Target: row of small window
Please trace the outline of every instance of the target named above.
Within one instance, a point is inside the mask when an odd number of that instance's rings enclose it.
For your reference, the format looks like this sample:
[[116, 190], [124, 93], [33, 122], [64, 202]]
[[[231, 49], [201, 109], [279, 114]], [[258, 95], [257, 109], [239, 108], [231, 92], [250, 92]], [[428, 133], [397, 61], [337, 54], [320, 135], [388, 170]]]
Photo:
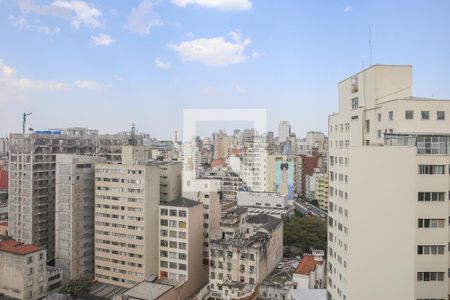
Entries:
[[96, 265], [96, 269], [99, 270], [111, 271], [112, 272], [122, 274], [126, 274], [131, 276], [140, 277], [144, 277], [144, 274], [140, 272], [130, 271], [125, 270], [117, 268], [112, 267], [112, 268], [108, 266]]
[[108, 218], [124, 220], [133, 221], [137, 221], [139, 222], [144, 221], [144, 218], [142, 217], [128, 216], [115, 214], [103, 213], [97, 212], [96, 211], [95, 216], [104, 218]]
[[342, 198], [346, 200], [348, 199], [348, 193], [341, 190], [339, 190], [331, 186], [329, 188], [329, 193], [330, 197], [335, 197], [339, 196], [339, 198]]
[[144, 227], [142, 226], [126, 225], [122, 224], [112, 223], [106, 222], [96, 221], [96, 225], [99, 226], [109, 227], [126, 229], [131, 230], [140, 231], [144, 231]]
[[[223, 280], [224, 278], [224, 274], [222, 273], [217, 273], [217, 277], [216, 279], [216, 274], [215, 272], [211, 272], [210, 275], [210, 279], [213, 280], [217, 279], [219, 280]], [[248, 283], [253, 284], [255, 283], [255, 279], [253, 277], [249, 277], [248, 279]], [[232, 278], [231, 274], [226, 274], [226, 280], [231, 282]], [[244, 276], [240, 276], [240, 282], [242, 283], [246, 282], [246, 280]], [[218, 289], [221, 290], [222, 290], [221, 286], [219, 285], [217, 285]], [[211, 289], [214, 289], [213, 284], [211, 284]]]
[[141, 170], [136, 170], [118, 169], [102, 169], [98, 168], [100, 169], [96, 169], [96, 173], [102, 173], [119, 174], [143, 174], [143, 171]]
[[106, 240], [102, 239], [96, 239], [95, 241], [97, 246], [98, 245], [101, 244], [110, 245], [122, 247], [127, 247], [133, 249], [143, 250], [144, 246], [142, 245], [131, 244], [115, 241]]
[[[339, 124], [339, 132], [349, 131], [350, 129], [350, 123], [342, 123], [344, 124]], [[334, 125], [334, 130], [337, 134], [338, 130], [338, 125]], [[334, 132], [333, 131], [333, 127], [331, 124], [330, 129], [330, 133]]]
[[165, 219], [161, 219], [160, 221], [160, 225], [163, 226], [167, 226], [176, 228], [178, 228], [176, 227], [185, 229], [186, 227], [186, 222], [184, 221], [169, 220]]
[[115, 232], [106, 231], [102, 230], [97, 230], [95, 231], [96, 235], [102, 235], [115, 237], [119, 238], [123, 238], [135, 240], [143, 240], [143, 236], [134, 235], [121, 233]]
[[96, 177], [96, 181], [99, 182], [108, 182], [121, 183], [140, 184], [144, 184], [145, 181], [141, 179], [132, 179], [116, 178], [98, 177]]
[[137, 284], [137, 281], [130, 280], [122, 278], [112, 277], [105, 275], [96, 273], [95, 275], [96, 279], [101, 279], [110, 280], [112, 281], [125, 283], [131, 286], [133, 286]]
[[445, 219], [429, 218], [419, 218], [418, 221], [418, 228], [444, 228], [445, 226]]
[[175, 259], [186, 260], [187, 258], [187, 254], [185, 253], [169, 252], [165, 250], [161, 250], [160, 253], [160, 257]]
[[101, 204], [96, 204], [96, 207], [99, 208], [115, 210], [119, 210], [124, 211], [126, 210], [130, 212], [143, 212], [143, 208], [129, 207], [115, 205]]
[[443, 255], [445, 252], [445, 248], [447, 248], [443, 245], [418, 245], [417, 248], [417, 254], [420, 255]]
[[142, 189], [124, 188], [120, 188], [104, 186], [97, 186], [97, 190], [106, 191], [118, 192], [133, 193], [144, 193], [144, 190]]
[[[334, 143], [334, 148], [340, 148], [338, 149], [348, 148], [350, 145], [350, 140], [339, 140], [341, 141], [335, 140]], [[330, 144], [330, 148], [333, 148], [333, 141], [330, 141], [329, 146]]]
[[[445, 201], [445, 192], [418, 192], [418, 201], [422, 202], [439, 201]], [[450, 192], [449, 190], [448, 194], [449, 200], [450, 198]]]
[[160, 231], [160, 235], [161, 237], [165, 237], [170, 236], [172, 238], [177, 238], [177, 237], [182, 239], [186, 239], [187, 235], [187, 233], [183, 231], [172, 231], [171, 229], [169, 233], [169, 231], [165, 229], [161, 229]]
[[182, 283], [186, 281], [187, 281], [187, 275], [183, 274], [179, 274], [171, 272], [161, 271], [160, 272], [160, 278], [168, 278], [172, 280], [179, 281], [177, 282]]
[[126, 201], [132, 203], [142, 203], [144, 202], [143, 198], [124, 197], [111, 196], [103, 195], [96, 195], [96, 199], [103, 200], [107, 200], [122, 201]]
[[[32, 275], [34, 273], [34, 269], [31, 267], [29, 268], [28, 269], [28, 275]], [[44, 264], [41, 264], [39, 267], [38, 271], [40, 272], [44, 271]]]
[[420, 165], [418, 166], [419, 172], [418, 170], [419, 174], [424, 175], [441, 175], [445, 174], [445, 165]]
[[[405, 119], [408, 120], [413, 120], [414, 118], [414, 110], [405, 110]], [[430, 111], [421, 111], [420, 114], [421, 120], [430, 120]], [[445, 120], [445, 111], [436, 111], [436, 120]], [[388, 118], [389, 122], [394, 120], [394, 112], [389, 110], [388, 114]], [[377, 116], [378, 122], [381, 122], [382, 118], [381, 112], [380, 114], [379, 112]]]
[[343, 209], [343, 207], [337, 205], [330, 201], [329, 200], [328, 207], [330, 212], [334, 212], [335, 210], [341, 215], [345, 215], [343, 216], [348, 217], [348, 211], [347, 209]]
[[187, 246], [187, 244], [183, 242], [170, 241], [164, 240], [160, 240], [160, 246], [163, 247], [167, 247], [171, 248], [176, 249], [186, 250]]
[[103, 261], [106, 262], [110, 262], [115, 264], [124, 265], [129, 265], [127, 266], [142, 268], [144, 264], [132, 262], [115, 259], [111, 259], [106, 257], [99, 256], [95, 256], [95, 261], [99, 262]]
[[187, 270], [187, 268], [186, 264], [179, 263], [173, 262], [169, 262], [162, 260], [160, 262], [160, 267], [174, 269], [183, 270], [183, 271]]
[[339, 164], [340, 165], [348, 165], [349, 161], [350, 160], [346, 157], [345, 157], [329, 156], [330, 164], [332, 166]]
[[114, 255], [122, 256], [126, 256], [134, 258], [142, 258], [144, 257], [140, 254], [125, 252], [114, 250], [102, 248], [97, 247], [96, 249], [95, 249], [97, 253], [110, 253]]
[[160, 215], [165, 216], [167, 216], [168, 215], [177, 217], [175, 216], [183, 217], [183, 218], [187, 216], [187, 214], [186, 210], [180, 210], [172, 209], [168, 210], [168, 209], [161, 208], [160, 211]]
[[421, 282], [422, 281], [444, 281], [445, 276], [445, 272], [417, 272], [417, 281]]
[[336, 172], [330, 171], [330, 181], [340, 180], [338, 181], [343, 182], [347, 183], [348, 181], [348, 175], [341, 174]]
[[[34, 254], [32, 254], [28, 256], [27, 259], [27, 263], [29, 264], [33, 263], [34, 259], [33, 258]], [[45, 257], [44, 253], [39, 253], [38, 255], [38, 259], [41, 261], [45, 259]]]

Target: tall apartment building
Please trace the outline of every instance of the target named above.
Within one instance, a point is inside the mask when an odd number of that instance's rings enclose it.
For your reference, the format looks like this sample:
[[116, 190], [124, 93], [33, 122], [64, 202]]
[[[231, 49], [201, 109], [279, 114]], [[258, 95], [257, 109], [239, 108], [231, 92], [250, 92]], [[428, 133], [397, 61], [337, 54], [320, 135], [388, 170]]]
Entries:
[[229, 154], [229, 147], [232, 145], [233, 141], [233, 137], [229, 136], [227, 136], [224, 132], [220, 131], [216, 136], [214, 140], [214, 148], [213, 159], [222, 159], [224, 160], [228, 158]]
[[[32, 133], [10, 135], [9, 172], [10, 179], [9, 196], [9, 232], [17, 241], [26, 243], [39, 244], [47, 249], [47, 260], [53, 260], [55, 256], [55, 180], [56, 154], [70, 153], [70, 154], [93, 155], [103, 157], [110, 163], [119, 163], [121, 159], [121, 146], [130, 142], [130, 136], [126, 134], [108, 135], [99, 135], [97, 131], [84, 128], [70, 128], [61, 130], [36, 131]], [[137, 143], [142, 143], [142, 136], [133, 137]]]
[[95, 277], [98, 281], [128, 288], [143, 280], [151, 274], [158, 274], [158, 246], [157, 242], [159, 234], [158, 230], [159, 216], [159, 170], [157, 166], [145, 165], [129, 165], [97, 164], [95, 171]]
[[159, 277], [177, 281], [181, 285], [180, 290], [183, 295], [187, 296], [191, 295], [203, 286], [208, 281], [208, 270], [207, 266], [203, 265], [203, 208], [201, 202], [183, 198], [181, 198], [160, 206], [159, 211], [160, 218], [159, 227]]
[[329, 170], [328, 266], [328, 299], [359, 299], [447, 299], [450, 295], [448, 274], [449, 270], [449, 205], [450, 101], [412, 97], [412, 66], [375, 65], [339, 82], [339, 112], [329, 117]]
[[238, 191], [242, 188], [243, 184], [242, 178], [236, 173], [233, 171], [226, 171], [223, 175], [221, 181], [222, 198], [223, 200], [232, 201], [236, 201], [237, 199], [237, 195]]
[[32, 300], [41, 299], [45, 299], [47, 294], [47, 277], [46, 250], [38, 245], [19, 243], [11, 239], [0, 242], [0, 293], [12, 299], [28, 299]]
[[243, 154], [242, 172], [241, 172], [244, 183], [249, 188], [254, 191], [260, 191], [262, 192], [267, 190], [267, 158], [266, 143], [260, 141], [256, 141], [251, 144], [245, 144]]
[[319, 173], [315, 178], [315, 198], [318, 202], [319, 208], [323, 210], [327, 210], [328, 208], [328, 195], [329, 187], [328, 174]]
[[280, 121], [279, 126], [278, 135], [279, 143], [283, 143], [289, 140], [289, 136], [291, 132], [291, 128], [289, 122], [287, 121]]
[[56, 241], [55, 258], [55, 266], [63, 269], [63, 280], [64, 282], [86, 276], [90, 278], [94, 277], [94, 239], [95, 181], [94, 179], [95, 163], [105, 163], [105, 158], [67, 154], [56, 154], [55, 185], [56, 185], [55, 194], [55, 237]]

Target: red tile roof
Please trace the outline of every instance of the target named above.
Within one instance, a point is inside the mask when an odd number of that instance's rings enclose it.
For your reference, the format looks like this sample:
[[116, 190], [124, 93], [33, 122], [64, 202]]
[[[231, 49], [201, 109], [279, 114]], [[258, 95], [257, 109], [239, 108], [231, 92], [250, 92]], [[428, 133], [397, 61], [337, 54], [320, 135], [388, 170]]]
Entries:
[[314, 260], [314, 256], [313, 256], [308, 255], [303, 257], [296, 270], [294, 273], [297, 274], [304, 275], [308, 276], [310, 273], [316, 269], [316, 263]]
[[240, 156], [240, 149], [233, 148], [231, 151], [231, 155], [234, 156]]
[[220, 166], [224, 166], [225, 164], [225, 160], [219, 159], [214, 159], [216, 160], [212, 160], [211, 165], [212, 168]]
[[7, 240], [0, 242], [0, 251], [12, 253], [22, 255], [24, 255], [43, 250], [43, 248], [37, 245], [33, 244], [27, 244], [19, 243], [12, 239], [8, 240]]

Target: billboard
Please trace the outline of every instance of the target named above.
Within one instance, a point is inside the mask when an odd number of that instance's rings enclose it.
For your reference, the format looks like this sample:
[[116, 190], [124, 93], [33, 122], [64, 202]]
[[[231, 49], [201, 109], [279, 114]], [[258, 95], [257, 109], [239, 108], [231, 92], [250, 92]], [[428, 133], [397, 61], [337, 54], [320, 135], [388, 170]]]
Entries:
[[284, 196], [288, 195], [288, 199], [293, 199], [294, 189], [294, 161], [276, 161], [275, 166], [275, 191]]

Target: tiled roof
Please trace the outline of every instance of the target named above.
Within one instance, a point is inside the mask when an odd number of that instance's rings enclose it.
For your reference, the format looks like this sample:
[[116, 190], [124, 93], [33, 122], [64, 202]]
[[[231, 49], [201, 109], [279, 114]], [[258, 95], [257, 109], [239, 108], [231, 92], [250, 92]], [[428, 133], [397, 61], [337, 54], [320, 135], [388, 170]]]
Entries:
[[212, 168], [225, 165], [225, 160], [219, 159], [216, 159], [212, 160], [211, 164], [211, 168]]
[[316, 263], [314, 259], [314, 256], [308, 255], [303, 257], [295, 272], [294, 273], [296, 274], [305, 275], [307, 276], [316, 269]]
[[19, 243], [12, 239], [8, 240], [7, 240], [0, 242], [0, 251], [12, 253], [22, 255], [24, 255], [39, 251], [43, 249], [43, 248], [37, 245], [33, 244], [27, 244]]

